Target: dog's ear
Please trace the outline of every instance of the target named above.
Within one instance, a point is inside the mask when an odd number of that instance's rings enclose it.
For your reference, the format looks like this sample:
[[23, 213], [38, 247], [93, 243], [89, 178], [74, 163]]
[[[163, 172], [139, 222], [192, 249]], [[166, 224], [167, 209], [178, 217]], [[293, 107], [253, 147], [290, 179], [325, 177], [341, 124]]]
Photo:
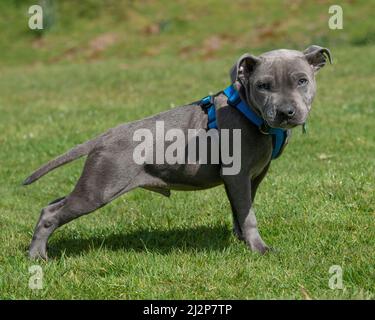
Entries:
[[234, 84], [239, 84], [244, 86], [247, 82], [247, 78], [248, 79], [255, 68], [260, 62], [260, 58], [254, 56], [248, 53], [247, 53], [243, 55], [242, 55], [233, 66], [230, 71], [230, 75], [231, 81]]
[[323, 67], [327, 63], [327, 57], [329, 61], [332, 65], [332, 59], [330, 51], [328, 48], [324, 48], [316, 45], [311, 45], [311, 46], [304, 50], [303, 52], [307, 61], [311, 65], [314, 70], [314, 72], [316, 72]]

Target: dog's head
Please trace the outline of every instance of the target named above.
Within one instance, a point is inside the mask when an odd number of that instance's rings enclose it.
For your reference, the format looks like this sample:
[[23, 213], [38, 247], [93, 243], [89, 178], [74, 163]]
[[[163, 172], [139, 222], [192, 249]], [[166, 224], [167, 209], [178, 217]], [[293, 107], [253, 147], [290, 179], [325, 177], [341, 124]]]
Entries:
[[302, 52], [293, 50], [288, 50], [284, 49], [267, 52], [257, 57], [250, 54], [244, 54], [232, 68], [230, 74], [232, 82], [239, 92], [242, 98], [267, 122], [269, 126], [276, 128], [291, 128], [304, 123], [307, 119], [316, 90], [315, 75], [326, 63], [328, 59], [331, 63], [331, 55], [329, 49], [313, 45]]

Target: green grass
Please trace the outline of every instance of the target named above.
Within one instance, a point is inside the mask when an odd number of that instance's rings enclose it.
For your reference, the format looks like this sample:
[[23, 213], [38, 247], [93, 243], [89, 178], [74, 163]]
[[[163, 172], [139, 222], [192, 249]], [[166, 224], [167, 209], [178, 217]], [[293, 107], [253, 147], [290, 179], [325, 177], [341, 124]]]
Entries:
[[[366, 16], [373, 10], [371, 2], [343, 2], [345, 18], [343, 31], [331, 31], [327, 27], [329, 1], [321, 1], [318, 6], [297, 1], [271, 1], [269, 6], [242, 1], [237, 4], [214, 1], [168, 2], [165, 6], [152, 1], [114, 2], [104, 9], [98, 2], [88, 0], [91, 10], [73, 10], [72, 0], [60, 3], [58, 21], [39, 38], [26, 29], [25, 10], [28, 1], [3, 1], [0, 6], [4, 15], [1, 43], [0, 64], [0, 299], [48, 299], [77, 298], [132, 299], [136, 298], [245, 299], [283, 298], [304, 299], [307, 295], [314, 299], [375, 298], [374, 117], [375, 63], [374, 26]], [[80, 175], [83, 159], [57, 170], [30, 187], [22, 187], [21, 182], [32, 170], [53, 157], [117, 124], [148, 116], [177, 105], [193, 101], [222, 88], [228, 83], [228, 70], [238, 55], [246, 51], [257, 53], [270, 48], [285, 47], [302, 49], [312, 43], [327, 45], [332, 50], [335, 64], [324, 68], [318, 76], [318, 93], [310, 119], [308, 135], [303, 135], [297, 128], [282, 157], [273, 162], [269, 173], [259, 189], [255, 204], [260, 231], [265, 241], [279, 251], [263, 256], [252, 253], [232, 236], [230, 207], [222, 187], [200, 192], [174, 192], [170, 199], [142, 190], [133, 191], [98, 211], [75, 221], [58, 230], [50, 240], [50, 262], [38, 262], [44, 270], [44, 289], [37, 291], [30, 290], [28, 268], [35, 263], [28, 260], [26, 253], [40, 209], [50, 201], [69, 192]], [[340, 265], [343, 269], [344, 290], [331, 290], [328, 286], [331, 265]], [[96, 52], [88, 43], [108, 31], [120, 37], [102, 51]], [[161, 26], [155, 33], [146, 31], [155, 23]], [[274, 25], [274, 33], [263, 29]]]

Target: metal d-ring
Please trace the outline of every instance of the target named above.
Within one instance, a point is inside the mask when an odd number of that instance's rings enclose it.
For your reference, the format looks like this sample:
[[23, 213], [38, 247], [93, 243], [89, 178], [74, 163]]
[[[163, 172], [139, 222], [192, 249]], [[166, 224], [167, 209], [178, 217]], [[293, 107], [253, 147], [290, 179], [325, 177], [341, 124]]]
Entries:
[[265, 123], [262, 123], [259, 127], [260, 132], [263, 134], [270, 134], [269, 131], [270, 127]]

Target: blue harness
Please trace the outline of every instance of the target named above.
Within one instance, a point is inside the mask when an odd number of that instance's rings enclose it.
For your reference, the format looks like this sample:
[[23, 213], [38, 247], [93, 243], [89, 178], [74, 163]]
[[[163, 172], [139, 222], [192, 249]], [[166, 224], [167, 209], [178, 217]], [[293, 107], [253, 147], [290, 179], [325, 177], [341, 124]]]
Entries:
[[[288, 134], [288, 130], [283, 129], [279, 128], [273, 128], [269, 127], [265, 121], [260, 117], [243, 101], [241, 99], [237, 91], [231, 85], [222, 92], [227, 96], [229, 105], [235, 108], [240, 112], [251, 122], [258, 127], [261, 132], [263, 133], [272, 135], [273, 141], [273, 146], [272, 159], [275, 159], [282, 153], [283, 149], [287, 142]], [[216, 111], [215, 106], [213, 100], [213, 96], [207, 96], [200, 101], [200, 105], [205, 108], [206, 108], [208, 117], [208, 128], [210, 129], [214, 128], [217, 129], [216, 118]]]

